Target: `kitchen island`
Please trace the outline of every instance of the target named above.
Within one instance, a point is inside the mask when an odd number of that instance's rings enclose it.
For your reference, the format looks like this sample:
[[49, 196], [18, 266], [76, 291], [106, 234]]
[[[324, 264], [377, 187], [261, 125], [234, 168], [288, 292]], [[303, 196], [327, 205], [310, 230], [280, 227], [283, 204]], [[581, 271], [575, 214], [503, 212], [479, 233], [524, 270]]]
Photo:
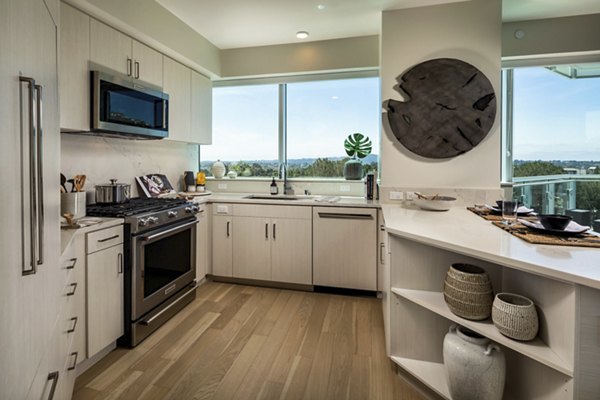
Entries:
[[[391, 359], [407, 372], [427, 385], [443, 398], [450, 398], [445, 376], [442, 357], [442, 341], [450, 325], [457, 323], [473, 330], [500, 344], [506, 354], [507, 366], [505, 398], [584, 399], [600, 399], [600, 249], [530, 244], [506, 232], [462, 207], [456, 207], [447, 212], [431, 212], [409, 207], [383, 204], [382, 209], [388, 238], [389, 276], [384, 277], [384, 319], [386, 323], [386, 338]], [[474, 264], [484, 268], [490, 276], [494, 291], [518, 293], [532, 299], [536, 305], [540, 319], [540, 330], [537, 338], [530, 342], [515, 341], [500, 334], [489, 319], [484, 321], [469, 321], [451, 313], [443, 299], [443, 282], [449, 266], [458, 262]]]

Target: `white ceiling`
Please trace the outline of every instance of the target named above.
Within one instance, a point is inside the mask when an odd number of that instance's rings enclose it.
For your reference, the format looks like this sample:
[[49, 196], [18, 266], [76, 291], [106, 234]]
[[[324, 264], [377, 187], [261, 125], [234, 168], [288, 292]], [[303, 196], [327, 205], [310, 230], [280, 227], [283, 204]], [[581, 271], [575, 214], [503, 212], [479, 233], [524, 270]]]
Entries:
[[[155, 0], [219, 48], [223, 49], [300, 42], [295, 36], [296, 31], [308, 31], [311, 35], [304, 41], [311, 41], [379, 34], [380, 25], [380, 12], [384, 10], [405, 8], [463, 1], [464, 0]], [[514, 21], [596, 13], [600, 13], [600, 0], [503, 0], [503, 21]], [[319, 4], [325, 7], [319, 9]]]

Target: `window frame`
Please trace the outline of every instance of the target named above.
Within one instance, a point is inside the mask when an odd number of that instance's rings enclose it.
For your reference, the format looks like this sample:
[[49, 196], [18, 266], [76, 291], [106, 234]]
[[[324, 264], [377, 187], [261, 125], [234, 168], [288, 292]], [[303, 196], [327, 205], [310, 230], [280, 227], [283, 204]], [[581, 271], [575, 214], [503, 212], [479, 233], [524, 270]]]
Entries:
[[[287, 164], [287, 84], [294, 83], [340, 80], [367, 78], [380, 78], [379, 69], [374, 67], [373, 69], [364, 69], [352, 71], [298, 75], [292, 75], [268, 77], [258, 77], [239, 79], [229, 79], [213, 81], [213, 88], [240, 86], [245, 86], [274, 84], [278, 85], [279, 106], [278, 111], [278, 172], [278, 179], [283, 179], [282, 170], [281, 166]], [[343, 180], [343, 177], [335, 177], [331, 178], [323, 177], [300, 177], [296, 178], [288, 178], [288, 180], [319, 181], [330, 181]], [[202, 157], [201, 146], [199, 146], [198, 153], [198, 168], [201, 168]], [[247, 180], [270, 180], [270, 177], [248, 177]], [[378, 132], [381, 139], [381, 120], [379, 117], [378, 124]], [[380, 166], [380, 156], [378, 163]]]

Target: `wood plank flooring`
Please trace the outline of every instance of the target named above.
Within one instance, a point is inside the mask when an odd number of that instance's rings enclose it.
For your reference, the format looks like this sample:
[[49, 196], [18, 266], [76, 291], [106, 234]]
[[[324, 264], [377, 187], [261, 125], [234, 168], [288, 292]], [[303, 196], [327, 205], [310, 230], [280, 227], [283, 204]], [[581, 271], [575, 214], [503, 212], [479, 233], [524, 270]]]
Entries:
[[385, 352], [381, 302], [374, 298], [352, 297], [208, 282], [198, 289], [196, 300], [134, 349], [116, 349], [77, 379], [73, 398], [77, 400], [100, 399], [311, 399], [387, 399], [422, 400], [423, 396], [395, 374], [395, 369]]

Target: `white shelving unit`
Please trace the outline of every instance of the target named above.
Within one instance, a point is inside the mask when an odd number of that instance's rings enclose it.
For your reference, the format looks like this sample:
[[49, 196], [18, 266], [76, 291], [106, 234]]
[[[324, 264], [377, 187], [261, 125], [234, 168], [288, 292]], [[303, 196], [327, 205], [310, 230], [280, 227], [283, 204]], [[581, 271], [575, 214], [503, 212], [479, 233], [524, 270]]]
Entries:
[[[439, 247], [396, 235], [390, 233], [390, 287], [386, 289], [390, 293], [389, 330], [391, 359], [400, 367], [421, 381], [443, 398], [450, 399], [442, 357], [443, 338], [452, 324], [464, 325], [501, 345], [507, 360], [505, 399], [600, 399], [599, 353], [600, 329], [599, 291], [513, 268], [509, 265], [498, 264]], [[458, 262], [474, 264], [484, 268], [490, 276], [495, 294], [502, 291], [521, 294], [531, 298], [537, 306], [540, 323], [538, 338], [528, 342], [516, 341], [502, 335], [495, 327], [490, 319], [483, 321], [470, 321], [455, 315], [448, 308], [443, 297], [443, 282], [449, 266]]]

